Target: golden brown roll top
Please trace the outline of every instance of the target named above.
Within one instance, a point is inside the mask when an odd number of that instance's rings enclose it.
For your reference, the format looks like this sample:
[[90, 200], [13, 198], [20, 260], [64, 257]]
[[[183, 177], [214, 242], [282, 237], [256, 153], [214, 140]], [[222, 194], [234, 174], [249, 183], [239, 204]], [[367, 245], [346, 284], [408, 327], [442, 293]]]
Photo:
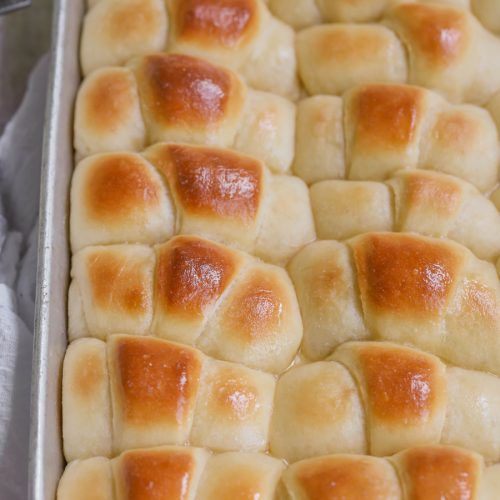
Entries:
[[331, 455], [302, 461], [292, 465], [283, 473], [281, 486], [283, 499], [311, 500], [336, 499], [350, 499], [364, 498], [372, 500], [399, 500], [403, 498], [400, 484], [396, 472], [390, 463], [385, 459], [356, 455]]
[[124, 68], [110, 67], [100, 69], [90, 74], [84, 81], [77, 96], [75, 115], [75, 147], [80, 157], [99, 152], [115, 150], [139, 150], [148, 144], [161, 141], [183, 142], [232, 148], [254, 156], [264, 161], [276, 172], [284, 172], [289, 169], [293, 156], [295, 108], [291, 102], [279, 96], [251, 90], [234, 72], [200, 59], [185, 55], [156, 53], [137, 58]]
[[[242, 241], [242, 247], [248, 247], [256, 239], [261, 221], [267, 171], [260, 161], [230, 151], [198, 147], [188, 147], [180, 145], [157, 145], [147, 151], [146, 156], [160, 170], [167, 182], [175, 201], [181, 226], [181, 232], [187, 234], [199, 234], [204, 231], [208, 233], [220, 231], [222, 240]], [[224, 218], [224, 224], [219, 224], [211, 231], [217, 216]]]
[[225, 65], [240, 72], [249, 84], [258, 89], [275, 93], [293, 99], [298, 97], [299, 87], [296, 72], [295, 35], [290, 27], [273, 17], [262, 0], [226, 0], [214, 3], [208, 0], [168, 0], [167, 4], [172, 22], [168, 47], [169, 51], [189, 54], [205, 58], [219, 64]]
[[164, 176], [175, 202], [180, 233], [204, 235], [211, 238], [240, 248], [277, 263], [283, 263], [307, 241], [311, 241], [315, 237], [307, 190], [300, 180], [287, 176], [271, 176], [262, 163], [256, 159], [229, 151], [211, 148], [191, 147], [180, 145], [156, 145], [145, 152], [146, 156]]
[[71, 462], [66, 468], [58, 489], [58, 500], [87, 500], [91, 498], [97, 500], [151, 500], [160, 498], [167, 500], [220, 500], [251, 499], [273, 500], [275, 491], [284, 467], [283, 462], [263, 454], [251, 453], [227, 453], [212, 455], [200, 448], [165, 446], [161, 447], [128, 451], [111, 460], [104, 458], [93, 458]]
[[[455, 240], [472, 250], [479, 258], [487, 260], [495, 260], [500, 248], [500, 218], [492, 203], [486, 198], [482, 196], [476, 188], [468, 183], [449, 175], [425, 171], [401, 172], [387, 182], [395, 194], [395, 202], [398, 207], [395, 212], [398, 230], [418, 232], [429, 236], [446, 237]], [[434, 228], [425, 221], [434, 218]]]
[[500, 83], [500, 66], [496, 55], [500, 47], [500, 41], [483, 27], [473, 15], [463, 9], [445, 5], [409, 3], [403, 3], [389, 10], [384, 22], [396, 32], [408, 49], [409, 63], [409, 82], [435, 89], [447, 96], [453, 101], [464, 101], [484, 104], [494, 92], [498, 90]]
[[[401, 86], [368, 85], [353, 90], [346, 98], [346, 134], [350, 168], [348, 176], [352, 179], [374, 178], [382, 179], [399, 167], [434, 169], [473, 181], [483, 190], [496, 183], [498, 177], [497, 156], [494, 147], [497, 140], [493, 123], [482, 109], [466, 105], [452, 106], [432, 92], [417, 87]], [[477, 175], [478, 163], [485, 166], [479, 179]]]
[[170, 448], [164, 449], [128, 451], [110, 463], [113, 470], [113, 475], [116, 497], [128, 499], [155, 497], [161, 497], [174, 500], [180, 498], [194, 498], [203, 468], [207, 460], [207, 454], [205, 450], [193, 448], [189, 449], [183, 448]]
[[440, 443], [467, 447], [481, 454], [490, 461], [497, 461], [500, 457], [498, 426], [500, 422], [500, 380], [495, 376], [480, 372], [447, 367], [436, 357], [418, 350], [384, 342], [347, 342], [337, 349], [329, 360], [296, 366], [280, 377], [277, 383], [270, 437], [270, 449], [272, 454], [292, 462], [311, 457], [335, 453], [352, 453], [385, 456], [413, 446]]
[[175, 0], [167, 0], [172, 18], [172, 29], [171, 38], [173, 42], [172, 50], [176, 51], [184, 45], [197, 51], [206, 51], [208, 46], [216, 53], [214, 57], [225, 58], [237, 65], [242, 53], [246, 55], [256, 34], [261, 28], [263, 22], [264, 12], [263, 6], [260, 2], [249, 0], [227, 0], [216, 3], [205, 0], [189, 0], [182, 2]]
[[353, 240], [351, 244], [358, 275], [358, 283], [367, 326], [375, 336], [400, 342], [410, 343], [442, 356], [457, 365], [498, 373], [500, 288], [497, 275], [491, 265], [474, 257], [463, 247], [449, 242], [408, 235], [381, 235], [373, 234]]
[[219, 302], [219, 310], [210, 319], [198, 342], [199, 349], [217, 358], [240, 362], [252, 367], [273, 372], [281, 372], [290, 364], [300, 344], [302, 336], [302, 324], [296, 297], [288, 277], [283, 270], [262, 265], [249, 268], [240, 277], [228, 295]]
[[106, 351], [109, 374], [109, 387], [112, 405], [112, 450], [121, 451], [139, 446], [153, 446], [159, 444], [181, 444], [187, 441], [192, 424], [200, 381], [202, 358], [199, 351], [151, 338], [117, 336], [109, 339]]
[[104, 339], [115, 332], [137, 335], [151, 334], [182, 343], [195, 345], [210, 355], [226, 360], [244, 363], [252, 367], [274, 372], [284, 371], [294, 358], [302, 337], [302, 325], [296, 297], [289, 277], [283, 269], [260, 262], [244, 254], [207, 240], [190, 236], [179, 236], [154, 249], [140, 245], [113, 245], [101, 247], [88, 247], [73, 256], [72, 282], [69, 293], [69, 339], [88, 336]]
[[384, 231], [415, 232], [429, 236], [453, 239], [472, 250], [480, 258], [494, 262], [500, 255], [500, 215], [493, 203], [470, 184], [448, 175], [424, 170], [400, 170], [384, 184], [378, 182], [333, 180], [320, 182], [313, 185], [310, 190], [311, 202], [319, 239], [332, 239], [343, 240], [369, 231]]
[[[205, 465], [210, 456], [204, 449], [168, 446], [155, 448], [128, 451], [113, 460], [105, 458], [92, 458], [84, 460], [75, 460], [68, 465], [60, 481], [57, 493], [57, 500], [86, 500], [91, 498], [98, 500], [132, 500], [161, 498], [167, 500], [194, 500]], [[96, 496], [91, 495], [94, 488]]]
[[[299, 72], [305, 87], [310, 94], [339, 94], [355, 85], [370, 82], [412, 83], [435, 90], [455, 102], [463, 101], [484, 104], [500, 86], [500, 65], [496, 56], [500, 47], [500, 41], [485, 29], [470, 12], [462, 8], [437, 3], [398, 2], [387, 10], [381, 24], [331, 24], [309, 27], [297, 34], [297, 52]], [[386, 1], [364, 2], [377, 15], [390, 4]], [[354, 8], [363, 6], [357, 2]], [[295, 10], [289, 9], [291, 15]]]
[[293, 169], [295, 173], [309, 183], [330, 179], [371, 180], [385, 180], [400, 169], [428, 169], [454, 175], [471, 183], [483, 192], [492, 189], [498, 181], [498, 132], [492, 119], [484, 109], [468, 105], [452, 105], [433, 92], [420, 87], [371, 83], [355, 87], [341, 99], [334, 96], [316, 96], [302, 101], [298, 107], [296, 152]]
[[420, 351], [384, 343], [359, 342], [344, 344], [335, 350], [332, 359], [346, 366], [357, 383], [369, 430], [368, 447], [371, 455], [384, 456], [417, 444], [435, 443], [440, 441], [447, 405], [445, 367], [436, 357]]
[[84, 19], [81, 46], [81, 64], [85, 75], [96, 69], [112, 65], [122, 65], [134, 57], [157, 51], [165, 51], [197, 56], [241, 72], [249, 84], [261, 90], [273, 92], [294, 99], [298, 96], [298, 81], [296, 73], [295, 34], [291, 28], [271, 15], [262, 0], [227, 0], [216, 2], [205, 0], [148, 0], [143, 2], [135, 0], [102, 0], [91, 8]]
[[189, 239], [183, 236], [157, 248], [157, 278], [155, 284], [156, 306], [153, 330], [178, 341], [197, 342], [208, 319], [213, 313], [219, 300], [241, 272], [247, 260], [245, 255], [237, 253], [203, 240]]
[[401, 165], [415, 168], [418, 163], [420, 152], [419, 148], [426, 116], [433, 110], [432, 100], [436, 100], [437, 96], [423, 89], [410, 86], [395, 86], [370, 84], [353, 90], [348, 96], [345, 104], [347, 145], [350, 152], [350, 176], [355, 179], [365, 177], [365, 168], [369, 171], [368, 176], [379, 175], [383, 178], [387, 173]]
[[70, 339], [88, 336], [104, 338], [114, 332], [138, 335], [147, 333], [153, 317], [153, 286], [155, 259], [154, 251], [149, 247], [141, 245], [115, 245], [117, 246], [88, 247], [73, 256], [72, 279], [68, 295], [69, 335]]
[[168, 239], [173, 235], [175, 227], [175, 217], [172, 200], [164, 185], [161, 176], [152, 165], [139, 155], [134, 153], [105, 153], [86, 158], [78, 164], [72, 177], [70, 218], [71, 245], [73, 251], [77, 251], [88, 245], [123, 243], [139, 243], [152, 244]]
[[77, 155], [81, 157], [98, 152], [121, 150], [139, 151], [146, 146], [146, 130], [141, 110], [136, 79], [130, 69], [114, 67], [100, 69], [84, 80], [79, 89], [75, 105], [74, 138], [74, 145]]
[[72, 249], [77, 251], [89, 245], [127, 243], [156, 244], [167, 240], [175, 234], [197, 234], [252, 253], [272, 263], [283, 264], [301, 247], [316, 238], [307, 189], [303, 182], [291, 176], [271, 175], [266, 167], [256, 159], [227, 150], [189, 145], [160, 143], [148, 149], [141, 155], [134, 153], [103, 153], [86, 158], [78, 164], [72, 180], [70, 225]]
[[196, 349], [150, 337], [116, 335], [104, 342], [94, 339], [81, 339], [71, 344], [65, 359], [63, 371], [63, 427], [64, 451], [67, 460], [86, 458], [97, 455], [112, 456], [124, 450], [139, 447], [190, 443], [196, 446], [205, 446], [220, 451], [266, 451], [274, 393], [275, 381], [271, 375], [236, 364], [213, 360], [206, 357]]
[[284, 270], [256, 262], [205, 241], [176, 240], [158, 249], [155, 314], [152, 330], [156, 335], [185, 343], [191, 341], [206, 353], [217, 358], [244, 363], [252, 367], [273, 372], [283, 371], [291, 362], [299, 346], [302, 335], [302, 324], [293, 286]]
[[375, 500], [398, 499], [411, 500], [415, 499], [484, 500], [494, 499], [496, 483], [493, 476], [497, 471], [495, 466], [485, 467], [482, 458], [476, 454], [467, 450], [449, 446], [421, 446], [408, 449], [387, 459], [356, 455], [334, 455], [310, 459], [293, 464], [283, 473], [281, 486], [284, 499], [308, 500], [369, 498]]
[[311, 244], [296, 255], [288, 267], [298, 296], [304, 326], [303, 353], [311, 359], [321, 359], [328, 355], [334, 347], [347, 340], [373, 338], [410, 344], [438, 355], [459, 366], [492, 372], [499, 375], [500, 337], [500, 290], [497, 273], [492, 265], [473, 256], [471, 252], [454, 242], [401, 233], [368, 233], [350, 240], [346, 245], [333, 241], [323, 241]]
[[390, 459], [399, 472], [406, 498], [472, 498], [488, 498], [480, 494], [481, 479], [485, 469], [483, 461], [477, 454], [463, 449], [445, 446], [434, 446], [432, 447], [418, 447], [401, 452]]
[[134, 60], [131, 64], [137, 80], [143, 115], [150, 141], [155, 142], [163, 140], [183, 141], [188, 137], [195, 143], [230, 145], [244, 104], [246, 88], [236, 74], [199, 59], [181, 55], [153, 54]]

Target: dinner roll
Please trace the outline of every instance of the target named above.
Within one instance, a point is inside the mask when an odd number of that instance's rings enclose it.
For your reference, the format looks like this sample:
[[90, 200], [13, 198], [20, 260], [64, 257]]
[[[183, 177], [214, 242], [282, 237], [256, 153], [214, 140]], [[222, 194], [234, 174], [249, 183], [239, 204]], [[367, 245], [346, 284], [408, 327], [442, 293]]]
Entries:
[[304, 323], [304, 338], [302, 350], [307, 357], [317, 360], [328, 356], [336, 346], [346, 341], [372, 338], [413, 345], [440, 356], [458, 366], [500, 374], [500, 313], [500, 288], [498, 276], [493, 265], [478, 259], [467, 249], [449, 240], [434, 239], [407, 233], [366, 233], [343, 244], [333, 241], [321, 241], [307, 246], [294, 257], [288, 268], [296, 289]]
[[195, 236], [178, 236], [155, 248], [139, 245], [116, 245], [87, 247], [73, 256], [72, 280], [69, 292], [69, 339], [91, 336], [104, 340], [112, 334], [153, 335], [185, 344], [195, 345], [208, 354], [217, 358], [246, 364], [250, 367], [278, 373], [286, 369], [295, 356], [302, 338], [302, 323], [296, 296], [290, 279], [284, 269], [260, 262], [246, 254]]
[[250, 89], [237, 74], [227, 69], [187, 55], [153, 53], [133, 60], [124, 68], [111, 67], [103, 68], [89, 74], [82, 84], [76, 98], [75, 119], [75, 148], [80, 158], [93, 153], [121, 150], [138, 151], [147, 145], [162, 141], [181, 142], [221, 147], [229, 147], [254, 156], [265, 162], [274, 172], [281, 173], [287, 172], [293, 159], [295, 108], [291, 102], [280, 96]]
[[367, 180], [386, 180], [401, 168], [433, 170], [456, 176], [473, 184], [481, 191], [489, 191], [497, 184], [499, 159], [498, 132], [491, 117], [484, 109], [469, 105], [452, 105], [435, 93], [420, 87], [401, 85], [372, 83], [355, 87], [344, 95], [342, 99], [334, 96], [316, 96], [304, 100], [298, 106], [296, 152], [293, 168], [294, 173], [309, 183], [332, 179]]
[[64, 362], [63, 377], [63, 432], [65, 457], [69, 460], [87, 458], [97, 455], [111, 457], [128, 449], [151, 446], [191, 444], [195, 446], [206, 446], [218, 451], [266, 451], [268, 443], [268, 435], [276, 381], [272, 375], [232, 363], [217, 361], [206, 357], [197, 349], [151, 337], [116, 335], [109, 338], [107, 343], [94, 339], [81, 339], [71, 344]]
[[78, 164], [73, 176], [71, 191], [70, 233], [72, 248], [75, 252], [87, 246], [126, 243], [154, 244], [164, 242], [176, 234], [197, 234], [251, 253], [270, 262], [283, 265], [305, 244], [316, 238], [307, 188], [301, 180], [291, 176], [273, 174], [257, 159], [228, 150], [181, 144], [161, 143], [153, 146], [142, 154], [122, 152], [97, 154], [86, 158]]
[[388, 231], [417, 232], [425, 235], [452, 239], [471, 249], [479, 258], [495, 262], [500, 255], [500, 215], [496, 207], [472, 185], [453, 176], [424, 170], [400, 170], [386, 182], [332, 180], [319, 182], [313, 185], [310, 191], [311, 201], [319, 239], [347, 239], [356, 235], [372, 231]]

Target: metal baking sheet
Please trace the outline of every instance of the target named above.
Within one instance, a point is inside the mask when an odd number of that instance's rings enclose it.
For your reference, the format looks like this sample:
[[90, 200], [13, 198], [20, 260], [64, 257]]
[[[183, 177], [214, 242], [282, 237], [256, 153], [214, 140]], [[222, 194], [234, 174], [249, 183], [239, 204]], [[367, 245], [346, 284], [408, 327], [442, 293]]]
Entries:
[[84, 11], [84, 0], [54, 0], [52, 56], [47, 105], [42, 166], [37, 291], [31, 413], [29, 498], [33, 500], [54, 500], [58, 481], [64, 466], [61, 432], [61, 373], [63, 357], [67, 343], [67, 322], [66, 305], [70, 258], [68, 231], [69, 187], [73, 166], [72, 128], [74, 99], [80, 80], [78, 49], [81, 22]]

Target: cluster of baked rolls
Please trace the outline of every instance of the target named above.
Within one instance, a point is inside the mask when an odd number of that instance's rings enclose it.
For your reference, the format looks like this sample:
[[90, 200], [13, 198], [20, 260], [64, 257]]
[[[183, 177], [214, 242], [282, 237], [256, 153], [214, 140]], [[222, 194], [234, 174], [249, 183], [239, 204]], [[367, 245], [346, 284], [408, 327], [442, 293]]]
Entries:
[[68, 301], [69, 344], [62, 373], [63, 448], [68, 464], [58, 487], [59, 500], [217, 499], [372, 500], [398, 499], [495, 500], [500, 487], [500, 391], [500, 176], [500, 2], [483, 0], [93, 0], [84, 17], [81, 48], [82, 84], [76, 97], [74, 135], [75, 167], [71, 188], [70, 239], [73, 256]]

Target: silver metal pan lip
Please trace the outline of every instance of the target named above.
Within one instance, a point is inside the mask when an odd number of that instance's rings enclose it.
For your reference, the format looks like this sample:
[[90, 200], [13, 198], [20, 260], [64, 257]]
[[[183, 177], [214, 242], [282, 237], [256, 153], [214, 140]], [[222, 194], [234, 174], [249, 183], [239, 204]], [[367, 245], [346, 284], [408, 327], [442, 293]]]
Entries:
[[51, 61], [46, 110], [42, 160], [37, 280], [31, 398], [31, 415], [28, 496], [29, 500], [43, 500], [55, 498], [56, 489], [64, 464], [62, 449], [60, 384], [63, 356], [67, 344], [66, 319], [66, 295], [69, 278], [69, 268], [70, 256], [67, 225], [69, 204], [69, 186], [73, 165], [72, 128], [73, 101], [80, 81], [78, 50], [80, 27], [84, 12], [84, 0], [55, 0], [53, 14]]

